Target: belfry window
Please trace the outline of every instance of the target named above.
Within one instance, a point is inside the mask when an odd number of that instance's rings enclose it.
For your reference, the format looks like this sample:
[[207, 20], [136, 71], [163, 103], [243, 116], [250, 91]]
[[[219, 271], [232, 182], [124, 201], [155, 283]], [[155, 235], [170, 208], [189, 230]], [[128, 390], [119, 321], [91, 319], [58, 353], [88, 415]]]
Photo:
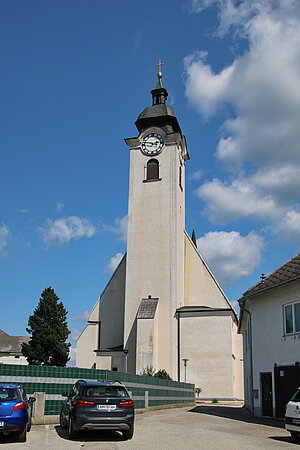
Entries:
[[146, 180], [154, 180], [159, 179], [159, 164], [158, 160], [154, 159], [150, 159], [147, 163], [146, 174]]

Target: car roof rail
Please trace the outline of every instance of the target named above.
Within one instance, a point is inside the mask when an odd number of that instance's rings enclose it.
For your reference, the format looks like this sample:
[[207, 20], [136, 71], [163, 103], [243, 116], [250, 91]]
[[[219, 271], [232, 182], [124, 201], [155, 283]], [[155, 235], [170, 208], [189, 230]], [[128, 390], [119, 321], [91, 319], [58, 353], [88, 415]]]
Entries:
[[122, 385], [124, 385], [122, 384], [124, 383], [119, 380], [114, 380], [114, 383], [118, 383]]

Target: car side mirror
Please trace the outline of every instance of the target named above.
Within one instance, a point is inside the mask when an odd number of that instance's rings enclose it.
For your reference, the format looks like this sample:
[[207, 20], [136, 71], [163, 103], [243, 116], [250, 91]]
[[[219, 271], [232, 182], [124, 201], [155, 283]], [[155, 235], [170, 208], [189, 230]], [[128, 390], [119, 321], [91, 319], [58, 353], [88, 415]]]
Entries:
[[68, 397], [69, 396], [69, 392], [63, 392], [61, 395], [64, 397]]
[[36, 400], [37, 399], [33, 397], [29, 397], [28, 402], [30, 403], [34, 403]]

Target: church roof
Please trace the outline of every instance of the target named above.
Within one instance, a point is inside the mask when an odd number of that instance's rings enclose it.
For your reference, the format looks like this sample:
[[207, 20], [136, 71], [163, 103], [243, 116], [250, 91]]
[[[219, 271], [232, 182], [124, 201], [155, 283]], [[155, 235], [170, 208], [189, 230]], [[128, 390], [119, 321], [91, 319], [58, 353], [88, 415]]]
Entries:
[[197, 305], [193, 306], [185, 306], [181, 307], [176, 310], [177, 313], [186, 312], [213, 312], [226, 311], [230, 311], [231, 313], [232, 309], [230, 307], [226, 308], [219, 308], [204, 306], [200, 306]]
[[157, 83], [155, 87], [151, 92], [152, 96], [152, 106], [147, 107], [140, 113], [136, 122], [135, 123], [138, 130], [140, 132], [151, 126], [166, 127], [171, 132], [181, 132], [181, 130], [174, 112], [172, 108], [168, 105], [166, 105], [166, 100], [168, 96], [168, 92], [164, 87], [162, 81], [162, 75], [160, 71], [158, 74], [158, 79]]
[[287, 284], [292, 282], [296, 282], [300, 281], [300, 253], [294, 257], [258, 283], [246, 291], [243, 295], [239, 300], [240, 303], [245, 299], [252, 296], [261, 294], [271, 289], [275, 288], [280, 287]]
[[137, 314], [137, 319], [153, 319], [155, 316], [155, 314], [159, 298], [144, 298], [143, 300], [142, 298]]
[[21, 348], [22, 343], [28, 343], [31, 337], [27, 336], [11, 336], [6, 333], [2, 330], [0, 330], [0, 352], [5, 353], [17, 353], [21, 354], [22, 353]]

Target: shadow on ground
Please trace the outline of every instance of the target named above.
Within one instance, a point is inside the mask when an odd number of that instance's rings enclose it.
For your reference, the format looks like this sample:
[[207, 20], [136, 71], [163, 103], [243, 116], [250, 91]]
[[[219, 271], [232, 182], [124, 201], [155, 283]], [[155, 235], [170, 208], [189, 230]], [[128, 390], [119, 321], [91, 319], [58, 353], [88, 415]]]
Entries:
[[[97, 442], [111, 442], [124, 441], [122, 434], [112, 430], [103, 430], [99, 431], [83, 431], [79, 432], [79, 436], [71, 441], [78, 442], [92, 442], [90, 441]], [[57, 433], [62, 439], [69, 440], [67, 430], [63, 429], [58, 425], [54, 427]]]
[[209, 415], [221, 417], [244, 422], [258, 424], [280, 428], [284, 428], [284, 424], [282, 420], [277, 420], [270, 418], [259, 418], [251, 416], [249, 412], [243, 407], [236, 407], [216, 405], [201, 405], [189, 410], [189, 412]]

